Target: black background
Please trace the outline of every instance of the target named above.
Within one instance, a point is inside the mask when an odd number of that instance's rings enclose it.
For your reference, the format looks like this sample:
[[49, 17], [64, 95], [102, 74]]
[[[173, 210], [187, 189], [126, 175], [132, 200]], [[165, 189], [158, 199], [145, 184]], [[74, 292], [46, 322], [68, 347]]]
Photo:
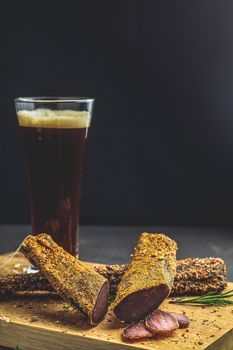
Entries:
[[103, 1], [5, 1], [1, 2], [0, 108], [0, 222], [29, 222], [29, 216], [23, 155], [12, 99], [17, 96], [50, 95], [94, 96], [96, 100], [92, 126], [90, 130], [87, 148], [82, 200], [81, 224], [150, 224], [231, 225], [233, 218], [233, 54], [233, 2], [224, 0], [166, 1], [145, 0]]

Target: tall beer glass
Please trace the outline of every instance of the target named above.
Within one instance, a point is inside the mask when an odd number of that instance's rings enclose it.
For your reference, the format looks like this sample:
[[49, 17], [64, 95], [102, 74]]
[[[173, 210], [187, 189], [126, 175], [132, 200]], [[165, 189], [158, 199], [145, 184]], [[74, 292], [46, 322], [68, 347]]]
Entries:
[[21, 131], [26, 157], [31, 213], [32, 233], [37, 234], [43, 232], [51, 234], [55, 241], [74, 256], [78, 254], [79, 203], [80, 201], [80, 186], [85, 145], [88, 131], [90, 124], [94, 100], [90, 98], [62, 97], [32, 97], [28, 98], [19, 98], [15, 99], [15, 105], [18, 119], [18, 123]]

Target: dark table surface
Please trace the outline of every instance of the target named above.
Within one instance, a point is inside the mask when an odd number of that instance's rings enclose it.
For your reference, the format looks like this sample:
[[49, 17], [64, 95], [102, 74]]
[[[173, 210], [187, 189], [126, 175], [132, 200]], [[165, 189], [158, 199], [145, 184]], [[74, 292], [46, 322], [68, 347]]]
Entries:
[[[80, 259], [90, 261], [108, 263], [122, 263], [127, 262], [135, 244], [138, 236], [142, 232], [165, 232], [178, 243], [178, 258], [195, 257], [222, 257], [226, 262], [228, 270], [228, 279], [233, 281], [233, 228], [189, 227], [143, 226], [144, 227], [110, 226], [82, 226], [80, 229]], [[22, 225], [0, 225], [0, 235], [1, 239], [0, 250], [0, 254], [5, 252], [14, 251], [18, 246], [26, 235], [30, 233], [30, 226]]]
[[[165, 232], [178, 242], [178, 258], [193, 257], [205, 257], [209, 256], [216, 257], [222, 257], [227, 263], [229, 280], [233, 280], [233, 228], [190, 227], [146, 226], [137, 227], [117, 226], [82, 226], [80, 229], [80, 259], [90, 261], [108, 263], [123, 263], [128, 261], [139, 234], [144, 231], [151, 232]], [[15, 250], [26, 235], [30, 233], [30, 226], [22, 225], [0, 225], [0, 254]]]

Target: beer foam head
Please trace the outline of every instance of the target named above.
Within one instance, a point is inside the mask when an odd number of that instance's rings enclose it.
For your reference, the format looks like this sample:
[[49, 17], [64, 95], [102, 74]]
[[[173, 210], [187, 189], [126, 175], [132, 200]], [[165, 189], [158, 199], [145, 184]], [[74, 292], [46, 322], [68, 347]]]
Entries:
[[38, 109], [37, 109], [30, 111], [26, 110], [22, 110], [17, 112], [18, 120], [20, 126], [28, 127], [49, 128], [88, 128], [90, 125], [91, 116], [89, 112], [85, 111], [63, 110]]

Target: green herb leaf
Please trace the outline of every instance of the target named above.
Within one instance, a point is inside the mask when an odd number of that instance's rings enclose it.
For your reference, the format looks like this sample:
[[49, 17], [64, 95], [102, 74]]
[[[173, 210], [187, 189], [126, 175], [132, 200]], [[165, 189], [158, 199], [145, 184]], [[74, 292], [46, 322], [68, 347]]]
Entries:
[[233, 304], [233, 300], [228, 300], [228, 298], [233, 297], [233, 290], [230, 290], [230, 291], [220, 294], [216, 292], [211, 292], [204, 294], [204, 295], [193, 298], [187, 298], [189, 299], [184, 298], [180, 298], [175, 300], [170, 301], [170, 303], [175, 304], [185, 304], [183, 303], [190, 304], [194, 304], [212, 306], [216, 305], [221, 306], [231, 304]]

